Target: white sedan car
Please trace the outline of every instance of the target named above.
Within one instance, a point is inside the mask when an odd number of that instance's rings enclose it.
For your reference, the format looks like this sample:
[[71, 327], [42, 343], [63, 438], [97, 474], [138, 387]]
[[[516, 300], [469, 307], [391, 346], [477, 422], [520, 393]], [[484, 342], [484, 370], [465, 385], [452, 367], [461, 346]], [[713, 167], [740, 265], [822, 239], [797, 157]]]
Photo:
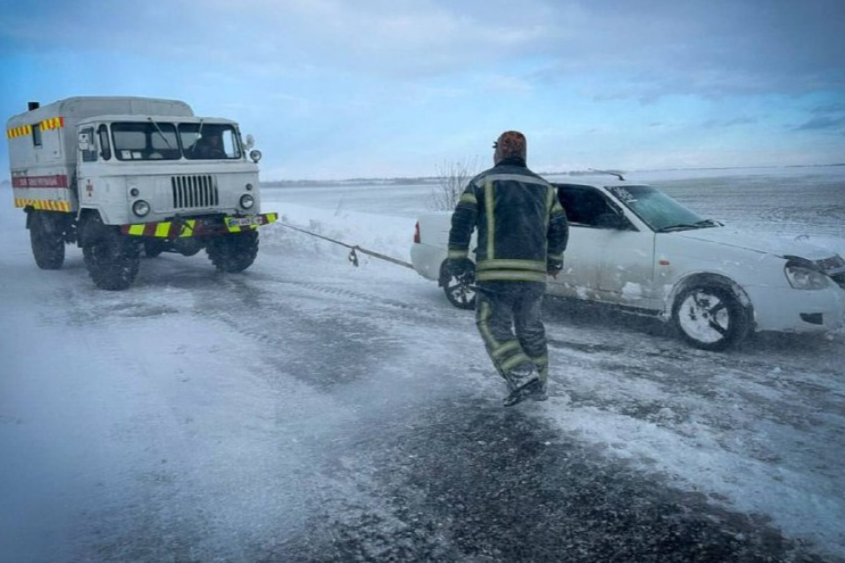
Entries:
[[[836, 253], [804, 243], [736, 231], [698, 215], [653, 186], [628, 184], [622, 181], [611, 184], [555, 183], [571, 227], [563, 274], [548, 279], [547, 294], [613, 305], [634, 313], [655, 316], [674, 324], [682, 338], [697, 348], [720, 351], [742, 340], [751, 330], [804, 333], [837, 331], [845, 321], [845, 260]], [[444, 270], [451, 213], [433, 212], [419, 217], [411, 253], [413, 267], [424, 277], [438, 281], [452, 304], [469, 309], [475, 305], [473, 279], [454, 279]]]

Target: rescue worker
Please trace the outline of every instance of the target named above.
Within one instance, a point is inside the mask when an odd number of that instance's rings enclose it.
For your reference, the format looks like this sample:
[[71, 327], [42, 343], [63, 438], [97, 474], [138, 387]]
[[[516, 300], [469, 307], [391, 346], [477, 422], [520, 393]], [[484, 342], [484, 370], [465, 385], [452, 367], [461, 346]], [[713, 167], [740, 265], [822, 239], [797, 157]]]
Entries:
[[[568, 239], [568, 222], [554, 186], [526, 167], [527, 143], [524, 135], [516, 131], [504, 131], [494, 145], [494, 166], [473, 178], [463, 192], [452, 215], [446, 267], [452, 276], [462, 277], [475, 272], [476, 288], [476, 324], [494, 366], [507, 383], [509, 393], [503, 401], [504, 406], [512, 406], [529, 397], [535, 400], [546, 400], [549, 363], [545, 329], [541, 319], [541, 307], [548, 274], [556, 277], [563, 267], [563, 255]], [[476, 266], [468, 257], [471, 234], [477, 228]]]

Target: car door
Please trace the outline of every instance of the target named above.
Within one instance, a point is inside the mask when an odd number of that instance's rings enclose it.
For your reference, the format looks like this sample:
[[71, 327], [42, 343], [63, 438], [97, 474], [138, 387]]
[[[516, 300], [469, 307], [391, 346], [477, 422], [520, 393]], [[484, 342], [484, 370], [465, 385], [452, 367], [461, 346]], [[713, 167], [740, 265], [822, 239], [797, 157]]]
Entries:
[[603, 234], [596, 224], [591, 193], [592, 188], [585, 186], [562, 184], [556, 184], [559, 199], [566, 213], [569, 225], [569, 238], [564, 257], [564, 271], [555, 279], [550, 279], [549, 293], [585, 299], [594, 299], [598, 284], [599, 272], [599, 261], [595, 259], [597, 250], [601, 248]]
[[598, 268], [598, 290], [603, 300], [615, 304], [640, 308], [652, 308], [656, 307], [654, 282], [655, 264], [655, 233], [643, 223], [622, 203], [615, 198], [614, 192], [602, 190], [613, 209], [625, 217], [624, 222], [604, 231], [606, 236], [602, 241], [601, 263]]
[[558, 184], [559, 198], [566, 211], [570, 226], [570, 237], [566, 252], [564, 274], [556, 280], [550, 280], [550, 293], [590, 300], [640, 307], [647, 305], [652, 293], [654, 234], [648, 229], [643, 227], [636, 218], [629, 215], [629, 211], [604, 190], [588, 185]]

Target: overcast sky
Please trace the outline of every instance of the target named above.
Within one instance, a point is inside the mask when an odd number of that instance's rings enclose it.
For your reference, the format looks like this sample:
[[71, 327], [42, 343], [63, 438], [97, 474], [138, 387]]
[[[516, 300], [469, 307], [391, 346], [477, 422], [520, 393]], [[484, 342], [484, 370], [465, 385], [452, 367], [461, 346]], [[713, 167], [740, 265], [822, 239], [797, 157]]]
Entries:
[[[75, 95], [131, 95], [182, 99], [190, 103], [197, 114], [235, 119], [263, 152], [262, 176], [264, 180], [434, 175], [452, 162], [490, 163], [492, 141], [504, 129], [519, 129], [529, 137], [529, 166], [538, 171], [612, 167], [621, 169], [845, 163], [845, 1], [841, 0], [452, 0], [148, 0], [144, 2], [4, 0], [0, 1], [0, 108], [3, 120], [25, 110], [27, 101], [46, 103]], [[8, 176], [8, 151], [2, 148], [3, 178]]]

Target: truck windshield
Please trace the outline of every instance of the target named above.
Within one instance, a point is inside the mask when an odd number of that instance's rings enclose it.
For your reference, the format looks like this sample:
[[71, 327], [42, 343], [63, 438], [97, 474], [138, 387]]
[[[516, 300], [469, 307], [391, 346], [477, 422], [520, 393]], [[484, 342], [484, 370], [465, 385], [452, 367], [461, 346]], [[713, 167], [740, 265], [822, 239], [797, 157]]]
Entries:
[[240, 159], [242, 153], [235, 130], [232, 126], [223, 124], [195, 123], [187, 124], [181, 123], [178, 127], [179, 135], [185, 158], [206, 160], [211, 159]]
[[148, 121], [150, 122], [132, 122], [112, 123], [112, 130], [115, 156], [120, 160], [178, 160], [181, 156], [175, 127], [172, 123]]
[[192, 160], [239, 159], [243, 156], [236, 129], [232, 125], [215, 123], [203, 123], [177, 124], [149, 119], [145, 122], [116, 122], [111, 125], [115, 155], [120, 160], [178, 160], [182, 158]]

